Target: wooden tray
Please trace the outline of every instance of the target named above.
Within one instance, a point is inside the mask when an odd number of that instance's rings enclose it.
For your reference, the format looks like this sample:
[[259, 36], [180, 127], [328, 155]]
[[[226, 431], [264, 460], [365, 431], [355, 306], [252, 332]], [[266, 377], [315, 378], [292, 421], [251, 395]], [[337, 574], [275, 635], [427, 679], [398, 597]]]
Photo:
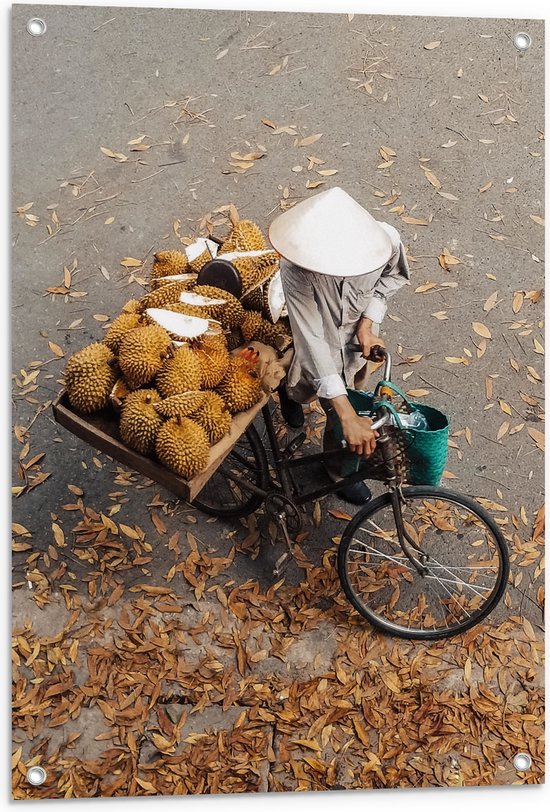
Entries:
[[[185, 480], [162, 465], [154, 458], [146, 457], [124, 445], [120, 437], [119, 428], [119, 416], [111, 407], [90, 415], [80, 414], [71, 407], [64, 389], [51, 406], [56, 421], [85, 442], [123, 464], [154, 480], [179, 497], [187, 501], [192, 501], [212, 476], [269, 399], [270, 393], [265, 393], [257, 404], [249, 410], [237, 414], [233, 417], [231, 431], [210, 449], [210, 455], [206, 468], [190, 481]], [[249, 346], [254, 346], [260, 353], [260, 359], [266, 363], [264, 379], [269, 389], [274, 390], [284, 376], [291, 358], [291, 351], [279, 360], [275, 350], [257, 342], [251, 342]]]

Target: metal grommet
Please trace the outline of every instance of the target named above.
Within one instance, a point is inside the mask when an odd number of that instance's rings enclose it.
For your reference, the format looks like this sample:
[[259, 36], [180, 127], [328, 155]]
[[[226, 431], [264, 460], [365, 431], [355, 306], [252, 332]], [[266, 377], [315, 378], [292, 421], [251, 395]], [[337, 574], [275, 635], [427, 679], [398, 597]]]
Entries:
[[532, 44], [532, 39], [530, 35], [526, 32], [519, 32], [514, 35], [513, 42], [514, 46], [520, 51], [526, 51]]
[[26, 26], [27, 30], [30, 35], [35, 37], [42, 36], [46, 31], [47, 26], [44, 20], [38, 17], [34, 17], [29, 19]]
[[518, 771], [524, 772], [530, 769], [532, 765], [532, 760], [529, 754], [524, 752], [520, 752], [515, 755], [513, 761], [514, 768]]
[[43, 784], [46, 780], [47, 776], [46, 770], [42, 767], [38, 766], [34, 766], [29, 768], [27, 772], [26, 776], [28, 783], [34, 786], [39, 786]]

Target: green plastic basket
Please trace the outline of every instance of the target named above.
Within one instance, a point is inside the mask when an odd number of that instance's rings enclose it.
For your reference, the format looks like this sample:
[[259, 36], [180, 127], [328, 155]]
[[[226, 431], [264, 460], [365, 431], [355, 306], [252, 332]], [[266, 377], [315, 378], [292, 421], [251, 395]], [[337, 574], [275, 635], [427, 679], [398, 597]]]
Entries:
[[[386, 406], [394, 415], [399, 426], [388, 426], [387, 430], [395, 450], [395, 461], [398, 472], [407, 483], [413, 485], [439, 485], [446, 466], [448, 451], [449, 419], [446, 414], [435, 408], [422, 403], [410, 401], [400, 389], [390, 381], [381, 380], [373, 393], [348, 389], [348, 397], [356, 412], [372, 415], [378, 406]], [[365, 470], [365, 478], [384, 479], [387, 473], [379, 448], [366, 461], [349, 452], [345, 453], [341, 469], [342, 477], [360, 470]], [[410, 410], [420, 411], [427, 419], [428, 429], [401, 427], [399, 413], [391, 403], [378, 395], [382, 387], [391, 388], [407, 405]], [[335, 414], [335, 433], [338, 440], [343, 438], [340, 422]]]

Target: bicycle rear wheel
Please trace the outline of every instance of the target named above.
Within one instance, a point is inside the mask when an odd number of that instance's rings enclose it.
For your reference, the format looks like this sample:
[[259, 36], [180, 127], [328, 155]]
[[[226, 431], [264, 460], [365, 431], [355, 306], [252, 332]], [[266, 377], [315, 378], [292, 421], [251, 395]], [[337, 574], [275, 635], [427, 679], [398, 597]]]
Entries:
[[266, 491], [269, 480], [269, 471], [267, 455], [256, 428], [250, 425], [209, 481], [204, 486], [192, 504], [206, 514], [224, 518], [238, 518], [254, 512], [263, 502], [262, 496], [233, 481], [230, 477], [235, 475]]
[[400, 544], [390, 494], [385, 494], [362, 508], [348, 524], [340, 542], [338, 554], [338, 572], [345, 594], [357, 611], [377, 628], [396, 636], [415, 639], [433, 640], [452, 636], [475, 626], [493, 610], [501, 598], [507, 583], [509, 571], [509, 556], [504, 539], [492, 517], [472, 499], [443, 489], [419, 486], [403, 489], [402, 515], [405, 529], [419, 549], [408, 544], [407, 549], [425, 565], [421, 574], [404, 552]]

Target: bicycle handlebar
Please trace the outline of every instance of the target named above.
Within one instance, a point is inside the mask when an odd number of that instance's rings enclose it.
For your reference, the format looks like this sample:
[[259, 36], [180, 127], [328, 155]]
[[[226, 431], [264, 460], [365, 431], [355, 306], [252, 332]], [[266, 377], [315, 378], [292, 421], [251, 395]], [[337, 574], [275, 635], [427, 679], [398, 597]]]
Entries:
[[[384, 362], [384, 368], [382, 376], [384, 380], [390, 381], [391, 379], [392, 362], [390, 353], [385, 348], [380, 345], [373, 345], [368, 356], [367, 360], [377, 363], [380, 362]], [[350, 344], [349, 347], [353, 352], [362, 352], [362, 348], [360, 344]]]

